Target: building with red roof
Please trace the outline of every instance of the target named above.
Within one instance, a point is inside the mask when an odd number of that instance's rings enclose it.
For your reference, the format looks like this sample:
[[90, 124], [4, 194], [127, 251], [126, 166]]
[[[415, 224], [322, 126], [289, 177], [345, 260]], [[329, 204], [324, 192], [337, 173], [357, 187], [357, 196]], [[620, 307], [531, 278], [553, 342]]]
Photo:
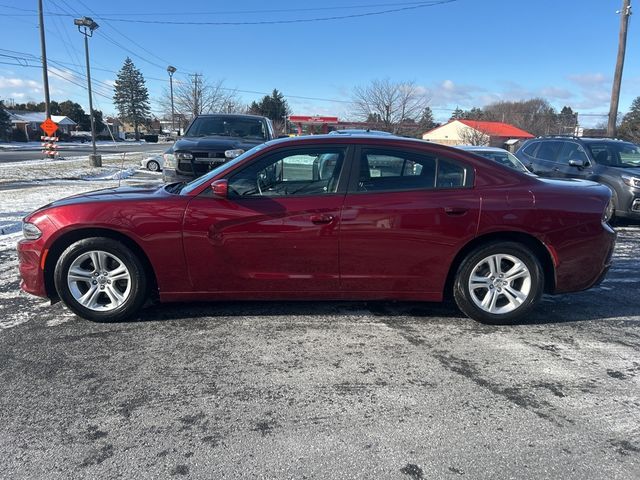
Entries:
[[423, 134], [422, 138], [429, 141], [446, 145], [480, 145], [501, 147], [511, 149], [519, 142], [535, 136], [510, 124], [499, 122], [482, 121], [461, 119], [462, 120], [453, 120], [444, 125], [435, 128]]

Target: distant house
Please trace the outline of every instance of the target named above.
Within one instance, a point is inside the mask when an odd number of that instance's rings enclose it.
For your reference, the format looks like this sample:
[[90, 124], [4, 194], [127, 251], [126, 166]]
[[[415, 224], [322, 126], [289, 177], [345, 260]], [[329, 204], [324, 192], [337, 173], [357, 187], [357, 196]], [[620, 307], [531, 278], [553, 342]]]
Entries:
[[422, 139], [441, 144], [454, 146], [467, 144], [493, 146], [512, 149], [514, 145], [520, 141], [535, 137], [533, 135], [508, 123], [483, 121], [469, 120], [461, 119], [463, 120], [453, 120], [444, 125], [435, 128], [423, 134]]
[[[24, 131], [28, 139], [39, 140], [44, 133], [40, 128], [40, 124], [45, 121], [46, 117], [45, 112], [30, 112], [24, 111], [8, 110], [10, 117], [12, 128]], [[56, 135], [64, 134], [68, 134], [76, 128], [77, 124], [67, 116], [51, 115], [51, 120], [59, 126]]]

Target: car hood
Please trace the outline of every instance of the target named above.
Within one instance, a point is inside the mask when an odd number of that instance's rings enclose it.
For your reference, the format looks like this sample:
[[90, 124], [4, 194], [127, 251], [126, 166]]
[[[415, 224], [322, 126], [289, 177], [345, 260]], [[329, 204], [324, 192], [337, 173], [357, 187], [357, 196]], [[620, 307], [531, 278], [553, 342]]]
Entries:
[[571, 178], [561, 179], [553, 179], [549, 178], [537, 177], [536, 180], [548, 186], [555, 186], [564, 188], [569, 189], [581, 189], [587, 187], [597, 187], [602, 185], [596, 182], [582, 179], [575, 179]]
[[140, 201], [156, 199], [161, 196], [169, 195], [163, 186], [137, 187], [131, 187], [125, 186], [98, 190], [75, 195], [58, 200], [44, 206], [39, 209], [34, 213], [53, 208], [71, 205], [75, 205], [85, 203], [124, 201]]
[[242, 149], [247, 150], [266, 141], [264, 140], [222, 136], [209, 136], [207, 137], [184, 137], [178, 140], [172, 147], [173, 151], [215, 151], [235, 149]]
[[614, 167], [616, 171], [617, 172], [621, 174], [619, 175], [624, 175], [624, 174], [633, 176], [640, 177], [640, 167]]

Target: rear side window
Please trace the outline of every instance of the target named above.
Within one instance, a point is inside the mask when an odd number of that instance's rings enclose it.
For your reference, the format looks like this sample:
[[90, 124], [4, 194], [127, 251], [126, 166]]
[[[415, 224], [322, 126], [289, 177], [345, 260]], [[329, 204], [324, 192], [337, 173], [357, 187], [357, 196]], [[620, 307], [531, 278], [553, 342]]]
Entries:
[[564, 142], [560, 141], [543, 141], [545, 142], [540, 142], [540, 146], [537, 151], [535, 157], [541, 160], [553, 161], [557, 161], [560, 153], [562, 149]]
[[392, 191], [445, 188], [463, 188], [472, 184], [471, 172], [470, 168], [451, 160], [423, 154], [373, 149], [364, 149], [361, 155], [357, 191], [361, 192], [378, 191]]
[[540, 142], [532, 142], [527, 145], [523, 148], [522, 152], [531, 157], [535, 157], [535, 154], [536, 150], [540, 144]]

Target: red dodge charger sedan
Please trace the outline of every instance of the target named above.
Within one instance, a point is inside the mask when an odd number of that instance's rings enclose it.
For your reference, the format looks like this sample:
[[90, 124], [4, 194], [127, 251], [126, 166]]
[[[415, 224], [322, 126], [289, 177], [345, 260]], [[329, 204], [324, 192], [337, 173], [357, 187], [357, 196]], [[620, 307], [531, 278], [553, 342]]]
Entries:
[[355, 135], [327, 135], [272, 141], [256, 147], [191, 182], [151, 188], [111, 188], [62, 199], [36, 211], [24, 218], [24, 239], [18, 245], [23, 290], [33, 294], [63, 301], [78, 316], [97, 321], [117, 321], [133, 316], [149, 297], [169, 301], [232, 299], [383, 299], [439, 301], [450, 293], [463, 313], [482, 322], [505, 324], [519, 320], [534, 308], [543, 293], [562, 293], [588, 289], [601, 280], [609, 266], [616, 235], [602, 218], [611, 195], [607, 188], [588, 181], [544, 179], [515, 170], [464, 151], [430, 143], [391, 136]]

